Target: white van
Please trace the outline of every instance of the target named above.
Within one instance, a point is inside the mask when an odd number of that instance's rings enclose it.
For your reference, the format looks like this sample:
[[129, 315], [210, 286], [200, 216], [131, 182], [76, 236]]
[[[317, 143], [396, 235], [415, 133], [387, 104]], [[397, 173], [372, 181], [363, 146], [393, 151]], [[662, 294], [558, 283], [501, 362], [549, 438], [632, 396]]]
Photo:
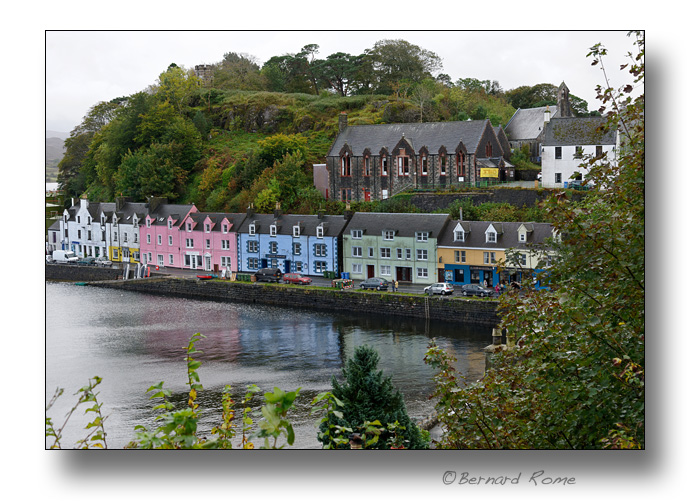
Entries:
[[76, 263], [79, 259], [77, 255], [73, 251], [67, 250], [54, 250], [53, 253], [53, 260], [58, 263]]

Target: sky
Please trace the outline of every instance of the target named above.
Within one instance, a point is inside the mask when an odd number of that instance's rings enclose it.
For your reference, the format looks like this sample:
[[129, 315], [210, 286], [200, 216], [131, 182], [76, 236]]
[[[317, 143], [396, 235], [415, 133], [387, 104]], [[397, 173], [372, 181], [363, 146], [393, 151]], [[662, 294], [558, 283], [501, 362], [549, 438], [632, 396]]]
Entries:
[[571, 93], [587, 101], [590, 111], [600, 106], [596, 99], [595, 86], [604, 83], [602, 69], [591, 65], [592, 58], [585, 57], [591, 46], [600, 42], [610, 51], [605, 63], [614, 84], [622, 84], [627, 76], [617, 70], [628, 52], [633, 51], [632, 40], [625, 31], [389, 31], [372, 30], [352, 31], [172, 31], [150, 30], [122, 31], [68, 31], [56, 30], [45, 32], [46, 96], [46, 130], [68, 132], [81, 122], [91, 106], [99, 102], [133, 94], [155, 84], [158, 77], [172, 62], [191, 70], [195, 65], [219, 63], [227, 52], [245, 53], [254, 56], [261, 65], [273, 56], [298, 53], [305, 44], [319, 44], [318, 58], [324, 58], [336, 52], [359, 54], [383, 39], [402, 39], [438, 54], [444, 66], [438, 73], [448, 74], [453, 81], [468, 77], [499, 82], [505, 91], [524, 85], [548, 83], [558, 86], [565, 81]]

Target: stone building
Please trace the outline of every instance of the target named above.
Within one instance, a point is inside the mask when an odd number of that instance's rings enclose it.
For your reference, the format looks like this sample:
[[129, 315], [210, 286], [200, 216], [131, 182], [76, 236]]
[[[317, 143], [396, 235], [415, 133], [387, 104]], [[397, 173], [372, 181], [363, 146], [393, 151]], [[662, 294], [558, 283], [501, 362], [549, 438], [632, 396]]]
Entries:
[[501, 141], [489, 120], [365, 125], [348, 125], [346, 113], [341, 113], [339, 120], [339, 132], [327, 156], [328, 187], [326, 192], [328, 199], [346, 201], [369, 201], [387, 199], [400, 192], [411, 189], [426, 190], [463, 186], [475, 186], [483, 183], [514, 180], [514, 169], [508, 160], [509, 152], [505, 152]]

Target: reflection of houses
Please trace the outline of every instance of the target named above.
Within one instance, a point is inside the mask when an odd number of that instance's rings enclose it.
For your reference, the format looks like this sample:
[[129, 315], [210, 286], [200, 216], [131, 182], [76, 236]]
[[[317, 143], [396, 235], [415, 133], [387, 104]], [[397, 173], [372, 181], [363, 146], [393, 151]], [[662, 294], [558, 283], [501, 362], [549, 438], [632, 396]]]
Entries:
[[349, 211], [345, 216], [339, 215], [284, 215], [278, 207], [273, 214], [254, 214], [251, 207], [238, 230], [237, 260], [239, 271], [252, 272], [264, 267], [279, 268], [283, 273], [298, 272], [307, 275], [322, 275], [327, 271], [339, 273], [340, 247], [342, 232], [348, 221]]
[[600, 117], [588, 117], [574, 118], [555, 118], [545, 124], [545, 133], [542, 156], [542, 186], [553, 188], [564, 187], [573, 180], [582, 181], [586, 177], [587, 169], [582, 168], [583, 158], [588, 157], [604, 157], [610, 161], [615, 161], [617, 140], [617, 131], [613, 128], [606, 128], [607, 119]]
[[525, 144], [530, 145], [530, 160], [534, 163], [541, 163], [541, 145], [544, 140], [544, 124], [553, 118], [568, 117], [573, 117], [569, 99], [569, 90], [563, 82], [558, 89], [557, 98], [557, 105], [538, 107], [526, 109], [518, 109], [505, 127], [505, 132], [509, 140], [511, 149], [518, 150]]
[[437, 242], [449, 219], [448, 214], [403, 214], [381, 213], [358, 213], [354, 214], [343, 234], [343, 268], [354, 280], [362, 280], [373, 277], [380, 277], [389, 281], [394, 281], [426, 284], [437, 280], [439, 274], [436, 253]]
[[327, 156], [328, 186], [326, 191], [328, 199], [347, 201], [365, 201], [386, 199], [406, 189], [432, 189], [510, 180], [514, 179], [514, 168], [507, 160], [511, 153], [504, 151], [505, 140], [498, 137], [489, 120], [421, 123], [363, 125], [347, 125], [347, 114], [341, 113], [339, 120], [339, 133]]
[[[508, 284], [513, 281], [522, 282], [524, 275], [533, 273], [539, 269], [539, 261], [543, 254], [533, 246], [543, 244], [546, 239], [551, 237], [553, 228], [549, 223], [490, 222], [480, 221], [451, 221], [439, 239], [438, 248], [438, 262], [443, 265], [445, 281], [455, 284], [485, 284], [491, 288], [501, 282]], [[505, 263], [505, 268], [499, 272], [499, 263]]]

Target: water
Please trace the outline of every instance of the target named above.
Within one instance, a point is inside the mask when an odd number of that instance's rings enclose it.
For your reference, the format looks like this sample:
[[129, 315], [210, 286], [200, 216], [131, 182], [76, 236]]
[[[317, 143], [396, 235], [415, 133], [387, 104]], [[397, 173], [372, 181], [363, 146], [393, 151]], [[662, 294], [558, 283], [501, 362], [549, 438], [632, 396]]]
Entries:
[[[284, 390], [301, 388], [292, 419], [296, 434], [295, 448], [319, 448], [314, 425], [318, 417], [309, 415], [311, 400], [320, 392], [331, 389], [331, 377], [342, 380], [341, 368], [357, 346], [366, 344], [375, 348], [380, 356], [379, 366], [403, 394], [409, 415], [414, 419], [426, 418], [434, 408], [428, 397], [433, 390], [433, 369], [422, 362], [430, 337], [458, 359], [457, 368], [470, 380], [480, 379], [484, 371], [484, 347], [491, 342], [491, 328], [442, 323], [430, 323], [385, 317], [365, 318], [292, 309], [169, 298], [63, 283], [46, 282], [46, 405], [58, 386], [66, 391], [48, 413], [58, 427], [76, 401], [74, 393], [96, 375], [103, 378], [98, 399], [104, 406], [108, 448], [123, 448], [134, 436], [134, 427], [139, 424], [153, 427], [152, 401], [148, 400], [146, 389], [161, 381], [174, 393], [173, 401], [183, 407], [188, 393], [184, 348], [193, 334], [199, 332], [207, 337], [196, 344], [202, 364], [198, 371], [204, 389], [197, 398], [203, 410], [200, 431], [208, 432], [220, 422], [222, 392], [224, 385], [231, 384], [237, 409], [248, 385], [256, 384], [264, 391], [271, 391], [275, 385]], [[70, 448], [85, 434], [83, 428], [91, 417], [83, 416], [83, 408], [73, 415], [64, 434], [62, 448]], [[262, 403], [257, 399], [250, 404], [256, 408]]]

